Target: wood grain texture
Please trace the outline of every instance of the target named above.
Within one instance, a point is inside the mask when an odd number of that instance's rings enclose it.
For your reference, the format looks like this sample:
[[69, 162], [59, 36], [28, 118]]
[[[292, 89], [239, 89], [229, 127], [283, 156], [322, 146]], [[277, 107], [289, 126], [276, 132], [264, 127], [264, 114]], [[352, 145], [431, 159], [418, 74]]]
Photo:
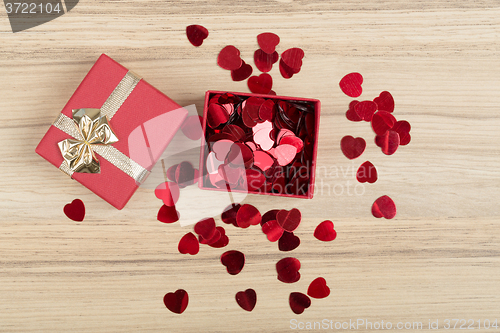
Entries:
[[[3, 178], [0, 191], [0, 332], [209, 332], [290, 331], [290, 321], [362, 320], [392, 322], [421, 321], [427, 329], [429, 320], [460, 319], [499, 319], [500, 240], [498, 235], [500, 184], [500, 116], [497, 99], [500, 88], [500, 4], [496, 1], [216, 1], [81, 1], [70, 13], [43, 25], [13, 35], [4, 9], [0, 13], [0, 138], [0, 171]], [[302, 239], [301, 247], [289, 254], [278, 252], [276, 244], [269, 243], [257, 228], [246, 230], [227, 229], [231, 249], [239, 249], [247, 255], [247, 264], [241, 274], [230, 277], [219, 262], [221, 250], [203, 247], [197, 257], [179, 255], [176, 244], [189, 227], [162, 224], [155, 219], [160, 204], [150, 189], [140, 189], [122, 212], [116, 210], [34, 154], [34, 148], [98, 56], [104, 52], [135, 72], [183, 106], [195, 103], [201, 111], [205, 90], [247, 91], [246, 82], [232, 82], [229, 73], [217, 67], [215, 60], [220, 49], [229, 43], [238, 47], [245, 61], [251, 63], [258, 33], [272, 31], [281, 37], [280, 51], [296, 46], [305, 49], [303, 70], [290, 80], [282, 79], [276, 67], [271, 72], [277, 94], [321, 99], [322, 104], [316, 197], [308, 200], [248, 196], [245, 200], [263, 211], [273, 208], [301, 208], [304, 219], [297, 233]], [[412, 142], [392, 156], [384, 156], [373, 142], [370, 125], [348, 122], [344, 115], [350, 100], [337, 86], [343, 75], [355, 71], [364, 74], [363, 99], [372, 99], [385, 89], [392, 93], [396, 102], [395, 116], [412, 123]], [[332, 289], [332, 295], [322, 300], [313, 299], [312, 306], [299, 316], [293, 314], [288, 305], [289, 292], [305, 292], [310, 281], [323, 275]], [[301, 281], [288, 286], [276, 280], [275, 261], [291, 254], [302, 260]], [[380, 170], [377, 183], [364, 186], [361, 196], [353, 193], [355, 168], [368, 159]], [[339, 141], [344, 135], [365, 136], [368, 148], [360, 159], [348, 162], [339, 149]], [[391, 221], [372, 218], [370, 204], [384, 193], [394, 197], [399, 214]], [[191, 302], [183, 315], [171, 314], [161, 302], [164, 294], [180, 288], [188, 290]], [[312, 236], [315, 226], [325, 218], [334, 221], [339, 237], [332, 243], [320, 243]], [[83, 223], [74, 223], [63, 216], [63, 205], [79, 197], [86, 203], [87, 215]], [[203, 24], [211, 34], [201, 47], [195, 49], [185, 38], [186, 25]], [[249, 288], [257, 290], [257, 305], [251, 314], [239, 308], [234, 299], [235, 292]]]

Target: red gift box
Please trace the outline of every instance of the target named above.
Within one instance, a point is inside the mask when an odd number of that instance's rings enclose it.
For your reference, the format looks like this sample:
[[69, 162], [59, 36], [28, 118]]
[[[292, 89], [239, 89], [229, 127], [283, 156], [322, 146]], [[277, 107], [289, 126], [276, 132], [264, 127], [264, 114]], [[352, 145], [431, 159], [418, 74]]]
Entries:
[[[205, 141], [200, 153], [200, 169], [202, 176], [199, 182], [199, 188], [204, 189], [239, 192], [311, 199], [314, 193], [314, 189], [320, 110], [320, 100], [313, 99], [244, 93], [233, 93], [218, 91], [207, 91], [205, 97], [203, 123], [203, 130]], [[283, 129], [288, 129], [296, 138], [286, 140], [290, 143], [298, 141], [303, 143], [303, 147], [298, 149], [290, 163], [284, 166], [279, 164], [276, 150], [280, 143], [279, 133]], [[268, 134], [274, 140], [272, 148], [260, 146], [254, 136], [253, 127], [266, 122], [266, 116], [272, 124], [272, 129]], [[256, 99], [270, 100], [272, 115], [268, 111], [267, 115], [259, 114], [255, 107], [250, 111], [253, 115], [244, 115], [247, 100], [253, 97], [253, 103]], [[226, 148], [222, 148], [222, 156], [214, 148], [214, 142], [229, 140]], [[258, 162], [257, 154], [272, 162], [272, 166], [266, 165], [264, 170]], [[240, 167], [235, 167], [235, 162], [231, 161], [238, 153], [241, 160]], [[253, 157], [246, 159], [244, 150], [252, 151]], [[233, 141], [239, 146], [237, 154], [231, 154], [234, 148]], [[218, 114], [209, 116], [209, 111], [219, 113], [221, 108], [225, 110]], [[220, 104], [211, 110], [210, 104]], [[240, 174], [234, 168], [243, 170]], [[278, 112], [281, 118], [277, 119]]]
[[[103, 54], [98, 59], [62, 110], [57, 120], [49, 129], [36, 148], [38, 154], [63, 171], [68, 169], [58, 144], [66, 139], [75, 139], [68, 132], [56, 127], [60, 117], [73, 120], [73, 110], [88, 108], [107, 110], [114, 107], [115, 111], [108, 123], [119, 141], [108, 146], [115, 154], [111, 157], [99, 155], [100, 150], [95, 149], [100, 169], [99, 173], [72, 172], [72, 177], [118, 209], [122, 209], [159, 158], [187, 116], [187, 111], [168, 97], [112, 59]], [[123, 97], [123, 86], [130, 86]], [[134, 171], [128, 171], [130, 165], [136, 166]], [[134, 173], [137, 168], [142, 171]], [[120, 157], [117, 163], [116, 156]]]

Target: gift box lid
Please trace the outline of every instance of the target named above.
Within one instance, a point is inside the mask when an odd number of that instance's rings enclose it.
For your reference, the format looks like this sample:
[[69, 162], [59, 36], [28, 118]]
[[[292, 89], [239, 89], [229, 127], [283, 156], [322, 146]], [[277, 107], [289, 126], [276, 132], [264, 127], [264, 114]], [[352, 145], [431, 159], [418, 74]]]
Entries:
[[[103, 109], [110, 106], [117, 107], [117, 111], [110, 117], [109, 124], [118, 141], [110, 145], [130, 159], [133, 165], [137, 164], [138, 169], [144, 168], [146, 172], [151, 170], [182, 124], [188, 112], [175, 102], [152, 86], [103, 53], [90, 70], [62, 110], [58, 119], [67, 117], [73, 120], [73, 110], [85, 108]], [[118, 209], [122, 209], [137, 189], [143, 179], [135, 179], [120, 168], [120, 163], [113, 158], [107, 159], [97, 153], [96, 157], [100, 166], [100, 173], [86, 173], [76, 172], [72, 173], [72, 177]], [[64, 160], [58, 143], [67, 139], [75, 139], [71, 135], [57, 127], [56, 121], [49, 129], [36, 148], [36, 152], [57, 167], [63, 170]], [[129, 78], [136, 79], [132, 87], [124, 96], [119, 86]], [[121, 104], [115, 101], [121, 99]]]

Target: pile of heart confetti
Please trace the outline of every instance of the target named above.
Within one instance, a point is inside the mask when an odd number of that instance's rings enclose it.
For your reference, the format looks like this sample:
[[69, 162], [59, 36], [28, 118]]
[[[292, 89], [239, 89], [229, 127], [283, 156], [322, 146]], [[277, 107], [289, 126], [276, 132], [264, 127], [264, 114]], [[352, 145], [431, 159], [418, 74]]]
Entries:
[[[375, 142], [377, 146], [381, 148], [382, 152], [387, 155], [391, 155], [395, 153], [399, 146], [407, 145], [411, 139], [410, 133], [411, 127], [407, 121], [397, 121], [393, 114], [395, 106], [394, 100], [391, 94], [387, 91], [382, 91], [380, 95], [372, 100], [359, 101], [355, 100], [351, 101], [346, 114], [346, 118], [351, 121], [358, 122], [363, 121], [370, 122], [372, 128], [375, 133]], [[366, 142], [362, 137], [355, 138], [351, 136], [344, 136], [340, 143], [341, 149], [345, 156], [350, 159], [354, 159], [362, 155], [366, 147]], [[351, 73], [344, 76], [339, 83], [340, 88], [347, 96], [357, 98], [362, 94], [362, 88], [363, 78], [361, 74], [357, 73]], [[391, 220], [396, 214], [396, 206], [393, 200], [389, 196], [385, 195], [376, 200], [372, 206], [372, 215], [378, 218], [384, 217]], [[366, 182], [373, 183], [377, 181], [378, 175], [375, 167], [371, 162], [367, 161], [360, 165], [356, 173], [356, 179], [362, 183]]]
[[204, 158], [207, 171], [203, 180], [206, 187], [214, 187], [224, 189], [229, 185], [233, 189], [248, 190], [249, 193], [267, 193], [291, 195], [306, 197], [310, 196], [310, 183], [315, 141], [315, 109], [313, 103], [305, 101], [288, 101], [257, 97], [240, 96], [229, 93], [210, 95], [207, 113], [207, 124], [205, 134], [207, 145]]

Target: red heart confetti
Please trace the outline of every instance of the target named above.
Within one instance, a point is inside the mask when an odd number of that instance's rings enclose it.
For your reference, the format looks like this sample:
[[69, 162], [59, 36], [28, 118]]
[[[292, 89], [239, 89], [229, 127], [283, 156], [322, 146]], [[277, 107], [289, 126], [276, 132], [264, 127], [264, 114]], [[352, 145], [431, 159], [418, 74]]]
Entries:
[[397, 150], [399, 146], [400, 142], [400, 138], [398, 133], [394, 131], [390, 130], [385, 133], [385, 134], [380, 136], [376, 136], [375, 141], [376, 145], [380, 147], [383, 153], [387, 155], [391, 155], [395, 153]]
[[260, 49], [259, 49], [255, 51], [254, 56], [254, 62], [257, 68], [262, 72], [269, 72], [272, 68], [273, 64], [277, 62], [279, 59], [279, 54], [276, 52], [269, 54]]
[[279, 36], [273, 33], [267, 32], [266, 33], [262, 33], [257, 36], [257, 41], [259, 45], [259, 46], [263, 51], [264, 52], [268, 54], [272, 54], [275, 50], [276, 46], [279, 44], [280, 40]]
[[351, 121], [357, 122], [363, 120], [356, 112], [354, 108], [355, 108], [356, 104], [360, 103], [358, 102], [360, 101], [354, 100], [350, 102], [348, 111], [346, 113], [346, 118]]
[[228, 112], [223, 105], [212, 103], [214, 104], [210, 104], [207, 114], [207, 124], [212, 128], [216, 128], [220, 125], [226, 123], [229, 119], [229, 112]]
[[251, 225], [256, 225], [260, 224], [261, 220], [261, 215], [257, 208], [249, 204], [243, 204], [239, 209], [236, 215], [236, 220], [239, 227], [243, 228], [247, 228]]
[[307, 293], [310, 297], [316, 298], [318, 299], [325, 298], [330, 295], [330, 288], [327, 286], [325, 278], [319, 277], [312, 281], [308, 288]]
[[280, 251], [282, 251], [286, 252], [291, 251], [297, 248], [300, 244], [300, 238], [297, 236], [292, 232], [287, 232], [285, 231], [281, 237], [278, 242], [278, 247]]
[[302, 293], [296, 292], [292, 292], [289, 297], [289, 303], [292, 310], [295, 314], [302, 314], [306, 308], [310, 308], [311, 302], [310, 298], [306, 295]]
[[315, 228], [314, 235], [314, 237], [321, 241], [332, 241], [336, 238], [337, 234], [335, 230], [334, 229], [334, 225], [332, 221], [327, 220], [322, 222]]
[[222, 254], [220, 259], [222, 264], [226, 267], [228, 273], [232, 275], [235, 275], [239, 273], [243, 269], [245, 261], [245, 257], [243, 253], [240, 252], [235, 250], [231, 250], [226, 252]]
[[281, 210], [277, 213], [276, 218], [277, 223], [286, 231], [291, 232], [295, 231], [299, 225], [301, 221], [301, 214], [299, 210], [295, 208], [294, 208], [289, 211], [285, 210]]
[[356, 112], [360, 118], [366, 121], [371, 121], [373, 116], [377, 109], [377, 105], [375, 102], [371, 101], [362, 101], [358, 103], [354, 106], [355, 113]]
[[267, 237], [270, 242], [274, 242], [278, 241], [281, 237], [284, 231], [281, 227], [277, 222], [276, 220], [272, 220], [267, 222], [262, 225], [262, 230], [264, 234], [266, 234]]
[[294, 74], [294, 70], [285, 64], [283, 60], [281, 59], [279, 63], [279, 66], [280, 72], [283, 78], [288, 79], [292, 78]]
[[301, 266], [300, 261], [297, 259], [292, 257], [288, 257], [282, 259], [276, 263], [276, 267], [278, 275], [278, 280], [287, 283], [292, 283], [296, 282], [300, 279], [300, 275], [299, 270]]
[[396, 122], [396, 118], [390, 113], [386, 111], [377, 111], [373, 116], [371, 122], [372, 128], [377, 135], [384, 135], [388, 130], [392, 129], [392, 128]]
[[65, 205], [63, 209], [64, 214], [70, 219], [74, 221], [80, 222], [84, 220], [85, 214], [85, 207], [83, 201], [79, 199], [75, 199], [70, 203]]
[[398, 133], [400, 138], [400, 145], [406, 145], [411, 141], [411, 137], [409, 133], [411, 129], [411, 125], [406, 121], [402, 120], [404, 121], [400, 121], [396, 122], [392, 128], [392, 131], [394, 131]]
[[385, 195], [380, 197], [373, 203], [372, 208], [372, 213], [374, 217], [379, 218], [383, 217], [387, 219], [391, 219], [395, 217], [396, 213], [396, 206], [394, 202], [389, 196]]
[[165, 182], [158, 185], [155, 190], [155, 196], [159, 199], [161, 199], [166, 206], [168, 206], [173, 207], [179, 198], [180, 193], [179, 186], [174, 182]]
[[344, 136], [341, 140], [341, 149], [345, 156], [350, 159], [354, 159], [360, 156], [364, 151], [366, 147], [366, 141], [362, 138], [361, 137], [355, 138], [351, 136]]
[[169, 206], [163, 205], [159, 210], [157, 216], [158, 221], [165, 223], [173, 223], [179, 220], [180, 216], [179, 212], [176, 210], [175, 206]]
[[178, 251], [183, 254], [187, 254], [194, 255], [198, 253], [199, 251], [199, 244], [198, 240], [194, 234], [190, 232], [183, 236], [179, 242], [178, 247]]
[[182, 125], [181, 128], [182, 133], [187, 137], [192, 140], [199, 140], [203, 134], [201, 123], [202, 123], [202, 117], [198, 116], [190, 116], [189, 118], [188, 116]]
[[261, 225], [262, 225], [267, 222], [272, 220], [276, 220], [276, 216], [279, 211], [278, 209], [274, 209], [274, 210], [267, 211], [264, 215], [262, 215], [261, 221]]
[[362, 88], [363, 78], [361, 74], [357, 73], [351, 73], [344, 76], [339, 83], [339, 85], [341, 89], [347, 96], [356, 98], [360, 96], [362, 92]]
[[229, 239], [225, 232], [225, 230], [223, 227], [219, 226], [217, 226], [216, 229], [220, 235], [219, 240], [215, 241], [217, 242], [212, 242], [208, 243], [208, 245], [214, 248], [221, 248], [227, 246], [229, 242]]
[[367, 182], [369, 183], [373, 183], [377, 181], [378, 177], [377, 171], [375, 167], [371, 162], [367, 161], [366, 161], [359, 167], [356, 173], [356, 178], [358, 182], [363, 183]]
[[265, 73], [260, 74], [262, 75], [257, 76], [253, 76], [248, 79], [248, 86], [251, 92], [258, 94], [268, 94], [272, 88], [273, 82], [272, 78], [269, 74]]
[[304, 56], [304, 52], [302, 49], [298, 48], [291, 48], [281, 53], [281, 58], [285, 65], [289, 67], [293, 72], [295, 74], [299, 72], [301, 68], [302, 64], [302, 60]]
[[254, 309], [255, 305], [256, 305], [257, 297], [256, 293], [254, 289], [248, 289], [244, 291], [237, 292], [235, 297], [236, 299], [237, 304], [243, 309], [250, 312]]
[[186, 27], [186, 33], [187, 37], [191, 44], [197, 47], [202, 45], [203, 41], [207, 38], [209, 34], [208, 30], [204, 27], [200, 25], [191, 25]]
[[236, 70], [241, 67], [242, 63], [242, 59], [240, 57], [240, 51], [235, 47], [231, 45], [228, 45], [221, 50], [218, 56], [217, 61], [218, 65], [222, 68], [228, 70]]
[[231, 71], [231, 77], [233, 81], [241, 81], [245, 80], [249, 77], [250, 77], [253, 72], [253, 69], [251, 65], [247, 64], [242, 60], [242, 65], [237, 69]]
[[227, 224], [232, 224], [237, 227], [238, 227], [237, 221], [236, 220], [236, 216], [238, 211], [241, 207], [241, 205], [239, 204], [232, 204], [230, 205], [224, 209], [224, 211], [221, 216], [222, 221]]
[[384, 91], [380, 93], [379, 97], [377, 97], [373, 100], [377, 105], [378, 110], [380, 111], [393, 112], [394, 110], [395, 105], [393, 97], [388, 91]]
[[206, 218], [196, 223], [194, 227], [194, 231], [205, 240], [210, 240], [215, 235], [216, 231], [216, 227], [215, 220], [212, 218]]
[[171, 311], [175, 313], [180, 314], [184, 312], [188, 305], [189, 300], [188, 293], [184, 290], [179, 288], [176, 292], [172, 293], [168, 293], [165, 295], [163, 300], [166, 307]]

